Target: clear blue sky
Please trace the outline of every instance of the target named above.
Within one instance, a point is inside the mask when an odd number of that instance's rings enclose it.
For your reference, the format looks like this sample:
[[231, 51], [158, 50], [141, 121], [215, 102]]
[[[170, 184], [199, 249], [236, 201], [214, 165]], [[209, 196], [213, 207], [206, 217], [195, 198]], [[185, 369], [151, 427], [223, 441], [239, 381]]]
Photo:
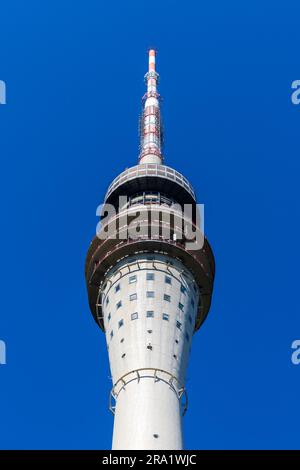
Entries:
[[7, 83], [7, 105], [0, 106], [1, 160], [1, 295], [0, 338], [7, 342], [7, 365], [0, 367], [0, 447], [30, 449], [94, 449], [110, 447], [113, 420], [107, 406], [110, 387], [108, 362], [104, 337], [89, 312], [84, 279], [85, 255], [96, 226], [95, 211], [112, 179], [127, 166], [136, 164], [138, 144], [137, 125], [147, 63], [146, 48], [157, 47], [166, 137], [165, 162], [182, 172], [194, 184], [199, 202], [205, 203], [206, 233], [214, 249], [217, 269], [212, 309], [202, 329], [194, 337], [187, 384], [190, 406], [184, 421], [187, 448], [201, 449], [264, 448], [300, 448], [299, 412], [300, 366], [291, 365], [291, 342], [300, 338], [299, 301], [299, 141], [300, 107], [291, 104], [291, 82], [300, 78], [299, 55], [299, 2], [218, 0], [214, 2], [167, 0], [137, 1], [5, 0], [0, 4], [0, 79]]

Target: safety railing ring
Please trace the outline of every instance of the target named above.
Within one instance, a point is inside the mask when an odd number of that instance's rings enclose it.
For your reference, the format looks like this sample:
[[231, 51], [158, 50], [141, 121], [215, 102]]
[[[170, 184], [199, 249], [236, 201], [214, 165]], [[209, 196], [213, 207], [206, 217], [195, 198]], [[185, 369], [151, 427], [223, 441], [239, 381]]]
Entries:
[[[139, 383], [141, 379], [148, 378], [153, 378], [155, 382], [161, 381], [167, 384], [172, 390], [176, 395], [178, 399], [181, 404], [182, 410], [182, 416], [184, 416], [187, 410], [188, 406], [188, 399], [187, 392], [184, 386], [181, 385], [176, 377], [170, 373], [162, 369], [154, 368], [140, 368], [131, 371], [123, 375], [114, 385], [110, 393], [109, 398], [109, 408], [112, 413], [115, 414], [116, 403], [118, 395], [121, 391], [126, 389], [126, 385], [135, 380]], [[162, 374], [170, 378], [168, 379], [162, 376]]]

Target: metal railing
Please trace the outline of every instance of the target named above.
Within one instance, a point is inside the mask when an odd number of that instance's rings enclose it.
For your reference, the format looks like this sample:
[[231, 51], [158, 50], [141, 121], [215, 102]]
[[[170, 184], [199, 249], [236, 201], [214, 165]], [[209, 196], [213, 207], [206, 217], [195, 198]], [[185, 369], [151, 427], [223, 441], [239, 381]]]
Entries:
[[116, 188], [121, 184], [131, 180], [139, 177], [150, 176], [154, 176], [163, 177], [172, 181], [176, 182], [187, 190], [192, 196], [195, 200], [195, 194], [194, 190], [192, 186], [186, 178], [181, 174], [172, 168], [164, 165], [160, 165], [148, 163], [149, 164], [143, 164], [137, 165], [126, 170], [119, 175], [113, 180], [108, 189], [105, 198], [106, 200]]
[[[184, 386], [180, 384], [180, 383], [176, 376], [162, 369], [156, 368], [140, 368], [131, 371], [123, 375], [114, 385], [110, 393], [109, 398], [109, 408], [112, 413], [115, 414], [116, 401], [120, 392], [131, 382], [136, 380], [139, 383], [141, 379], [149, 378], [151, 379], [153, 378], [155, 382], [161, 381], [167, 384], [170, 388], [176, 395], [178, 399], [181, 404], [182, 410], [182, 416], [184, 416], [187, 410], [188, 406], [188, 399], [187, 392]], [[158, 376], [158, 374], [165, 374], [169, 379], [164, 378], [162, 375]], [[115, 389], [119, 387], [118, 391]], [[180, 401], [184, 398], [183, 402]]]

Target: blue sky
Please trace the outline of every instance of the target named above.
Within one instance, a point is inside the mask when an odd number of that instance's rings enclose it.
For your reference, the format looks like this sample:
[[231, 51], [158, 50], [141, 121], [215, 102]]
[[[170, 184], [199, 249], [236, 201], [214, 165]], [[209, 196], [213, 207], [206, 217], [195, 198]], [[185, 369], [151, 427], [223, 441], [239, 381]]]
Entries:
[[184, 420], [186, 448], [195, 449], [299, 448], [299, 406], [300, 366], [291, 364], [291, 342], [300, 338], [299, 301], [299, 135], [300, 107], [291, 103], [291, 82], [300, 78], [299, 55], [299, 1], [190, 1], [166, 0], [138, 1], [4, 0], [0, 7], [0, 79], [7, 83], [7, 105], [0, 106], [1, 158], [1, 293], [0, 338], [7, 343], [7, 364], [0, 367], [0, 447], [7, 449], [109, 449], [113, 422], [107, 406], [110, 387], [108, 362], [104, 338], [89, 312], [84, 280], [85, 255], [97, 223], [95, 212], [112, 178], [137, 161], [140, 99], [144, 92], [143, 76], [147, 68], [147, 47], [157, 47], [166, 141], [165, 150], [166, 163], [182, 172], [195, 187], [199, 202], [205, 203], [205, 228], [216, 257], [216, 277], [212, 309], [204, 325], [194, 338], [188, 377], [189, 409]]

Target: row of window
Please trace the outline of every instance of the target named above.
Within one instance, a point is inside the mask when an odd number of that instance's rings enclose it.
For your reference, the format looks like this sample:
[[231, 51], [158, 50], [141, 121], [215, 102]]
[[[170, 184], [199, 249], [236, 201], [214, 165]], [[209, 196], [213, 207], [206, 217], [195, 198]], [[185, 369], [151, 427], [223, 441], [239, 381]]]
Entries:
[[[185, 333], [185, 337], [187, 341], [189, 341], [189, 337], [190, 338], [188, 333]], [[152, 334], [153, 332], [153, 330], [147, 330], [148, 335], [149, 334]], [[124, 339], [125, 339], [124, 337], [120, 339], [120, 343], [124, 343]], [[175, 343], [178, 344], [179, 344], [179, 340], [177, 339], [175, 339]], [[111, 336], [112, 339], [113, 335], [113, 331], [110, 333], [112, 333]]]
[[[150, 281], [154, 281], [155, 279], [155, 274], [151, 272], [150, 272], [146, 274], [146, 280]], [[129, 284], [132, 284], [137, 282], [137, 276], [135, 275], [131, 275], [133, 276], [129, 276]], [[172, 279], [171, 277], [166, 275], [165, 278], [165, 283], [171, 285], [172, 283]], [[185, 294], [187, 289], [186, 288], [186, 287], [181, 284], [181, 286], [180, 288], [181, 292]], [[120, 291], [121, 287], [120, 283], [118, 283], [115, 287], [115, 292], [118, 293], [116, 292]], [[108, 303], [108, 298], [106, 299], [107, 303]]]
[[[149, 273], [146, 273], [146, 280], [149, 281], [154, 281], [155, 279], [155, 273], [151, 272], [147, 272]], [[136, 283], [137, 281], [137, 276], [135, 275], [131, 275], [133, 276], [129, 276], [129, 284]], [[165, 283], [171, 285], [172, 283], [172, 279], [171, 277], [166, 275], [165, 278]], [[185, 290], [184, 286], [182, 286]], [[118, 286], [120, 285], [119, 283]]]
[[[151, 310], [147, 311], [146, 312], [146, 317], [149, 318], [154, 318], [154, 311], [149, 311]], [[162, 319], [166, 321], [169, 321], [169, 314], [165, 313], [162, 314]], [[138, 318], [138, 314], [137, 312], [133, 312], [135, 313], [131, 314], [131, 320], [134, 320]], [[119, 329], [124, 324], [123, 320], [122, 318], [119, 322]], [[192, 317], [190, 314], [188, 317], [190, 323], [192, 324]], [[108, 317], [108, 321], [110, 321], [111, 317], [111, 315], [109, 312], [107, 319]], [[181, 324], [180, 322], [176, 322], [181, 325]]]
[[[154, 318], [154, 311], [146, 311], [146, 317], [149, 318]], [[162, 319], [166, 321], [170, 320], [169, 319], [169, 314], [165, 313], [162, 314]], [[139, 318], [138, 317], [137, 315], [135, 318], [136, 312], [130, 315], [132, 320]], [[190, 314], [188, 317], [190, 323], [192, 323], [192, 317]], [[108, 320], [109, 322], [111, 318], [111, 314], [109, 312], [108, 316]], [[124, 320], [120, 320], [119, 323], [122, 321]], [[134, 314], [134, 318], [133, 316]]]
[[[153, 350], [153, 346], [149, 343], [147, 346], [147, 349], [152, 351]], [[121, 356], [122, 359], [124, 359], [126, 355], [126, 353], [123, 353]], [[176, 359], [177, 359], [177, 355], [175, 354], [173, 354], [173, 358]], [[158, 437], [158, 435], [154, 435], [154, 437]]]
[[[131, 320], [137, 320], [139, 317], [138, 312], [135, 312], [131, 314]], [[146, 313], [146, 317], [149, 318], [153, 318], [154, 316], [154, 311], [147, 311]], [[165, 321], [169, 321], [169, 314], [163, 313], [162, 315], [162, 319]], [[121, 328], [124, 324], [124, 320], [122, 319], [120, 319], [118, 323], [118, 327]], [[176, 323], [176, 327], [181, 330], [182, 324], [181, 322], [177, 320]], [[191, 317], [190, 318], [191, 320]]]
[[[146, 297], [149, 298], [154, 298], [155, 296], [155, 292], [153, 291], [146, 291]], [[132, 301], [137, 299], [137, 293], [134, 293], [129, 295], [129, 300]], [[167, 294], [164, 294], [163, 299], [166, 301], [171, 302], [171, 296]], [[116, 303], [116, 309], [118, 309], [122, 306], [122, 302], [121, 300]], [[178, 304], [179, 309], [183, 311], [184, 307], [184, 306], [180, 301]], [[191, 299], [191, 304], [193, 308], [194, 306], [194, 299]], [[108, 302], [105, 303], [108, 304]]]
[[[152, 344], [148, 344], [147, 346], [147, 350], [148, 348], [151, 352], [153, 349], [153, 348]], [[126, 353], [123, 353], [121, 357], [123, 360], [126, 355]], [[177, 359], [177, 355], [175, 354], [173, 354], [174, 359]], [[157, 434], [154, 434], [154, 438], [155, 436], [158, 437]]]
[[[138, 313], [136, 312], [132, 314], [131, 315], [131, 320], [135, 320], [138, 319]], [[124, 325], [124, 321], [122, 318], [118, 323], [118, 327], [120, 328]], [[181, 322], [177, 321], [176, 322], [176, 326], [180, 331], [182, 326]], [[185, 336], [185, 337], [188, 342], [190, 338], [188, 333], [186, 331]], [[110, 338], [112, 339], [114, 335], [114, 333], [112, 329], [110, 333]], [[152, 330], [148, 330], [147, 329], [148, 333], [152, 333]], [[124, 338], [122, 338], [121, 342], [125, 341], [124, 340]], [[178, 340], [176, 340], [177, 345], [178, 344]], [[168, 317], [167, 320], [168, 322]]]

